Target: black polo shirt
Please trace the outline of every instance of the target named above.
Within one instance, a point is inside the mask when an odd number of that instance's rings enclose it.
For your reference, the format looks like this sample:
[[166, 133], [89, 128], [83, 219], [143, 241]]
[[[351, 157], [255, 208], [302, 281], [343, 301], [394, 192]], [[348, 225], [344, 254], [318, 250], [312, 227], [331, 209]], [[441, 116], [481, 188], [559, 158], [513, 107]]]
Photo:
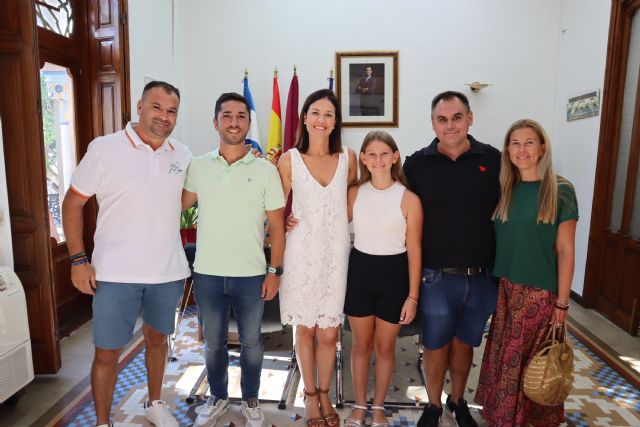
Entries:
[[437, 150], [438, 141], [437, 137], [431, 144], [408, 157], [404, 164], [404, 170], [411, 188], [421, 199], [424, 211], [424, 222], [422, 244], [423, 267], [435, 268], [482, 267], [492, 268], [495, 254], [495, 238], [491, 218], [499, 198], [499, 188], [500, 153], [495, 147], [479, 142], [469, 134], [470, 149], [454, 161]]

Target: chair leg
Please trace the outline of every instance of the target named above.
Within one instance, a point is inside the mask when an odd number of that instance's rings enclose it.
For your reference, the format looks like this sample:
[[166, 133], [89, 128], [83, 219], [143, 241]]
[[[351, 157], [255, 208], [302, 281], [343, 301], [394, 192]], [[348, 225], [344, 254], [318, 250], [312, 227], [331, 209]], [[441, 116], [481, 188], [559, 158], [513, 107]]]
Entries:
[[[198, 394], [198, 390], [207, 376], [207, 371], [205, 366], [203, 366], [202, 370], [192, 389], [189, 394], [185, 400], [186, 403], [191, 405], [198, 399], [204, 398]], [[205, 398], [206, 401], [206, 395]]]
[[344, 408], [343, 383], [343, 361], [342, 338], [342, 327], [339, 327], [338, 332], [338, 337], [336, 343], [336, 404], [336, 408]]
[[282, 410], [286, 409], [286, 403], [293, 383], [293, 379], [298, 367], [297, 362], [295, 350], [295, 345], [291, 352], [291, 356], [290, 363], [288, 368], [288, 372], [284, 387], [280, 400], [278, 404], [278, 409]]
[[183, 292], [183, 296], [178, 307], [178, 315], [173, 335], [169, 336], [168, 343], [169, 346], [168, 359], [169, 362], [173, 362], [177, 361], [177, 358], [173, 356], [173, 353], [175, 344], [175, 340], [178, 336], [182, 321], [184, 317], [184, 312], [188, 303], [192, 290], [192, 280], [186, 279], [185, 284], [188, 280], [188, 289], [186, 297]]
[[417, 366], [421, 380], [426, 389], [426, 378], [424, 368], [424, 350], [421, 344], [418, 351]]

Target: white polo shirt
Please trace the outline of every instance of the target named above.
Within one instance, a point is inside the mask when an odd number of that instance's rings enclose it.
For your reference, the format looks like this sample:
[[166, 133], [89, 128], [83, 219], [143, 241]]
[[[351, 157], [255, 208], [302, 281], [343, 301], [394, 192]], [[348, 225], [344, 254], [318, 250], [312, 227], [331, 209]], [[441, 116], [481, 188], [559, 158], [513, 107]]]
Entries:
[[129, 122], [123, 131], [97, 138], [89, 146], [87, 152], [77, 167], [72, 177], [70, 189], [82, 197], [89, 198], [95, 194], [99, 206], [92, 258], [97, 280], [111, 282], [134, 283], [163, 283], [188, 277], [190, 272], [179, 234], [179, 222], [181, 211], [181, 194], [187, 169], [192, 157], [190, 150], [182, 144], [170, 138], [155, 151], [142, 141]]

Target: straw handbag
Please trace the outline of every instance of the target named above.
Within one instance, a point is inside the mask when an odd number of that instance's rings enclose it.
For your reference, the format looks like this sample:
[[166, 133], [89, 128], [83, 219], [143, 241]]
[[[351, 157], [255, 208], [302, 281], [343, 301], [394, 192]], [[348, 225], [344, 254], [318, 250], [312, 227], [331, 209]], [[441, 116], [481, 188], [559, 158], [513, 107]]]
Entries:
[[562, 329], [551, 325], [546, 337], [525, 369], [523, 384], [524, 394], [531, 400], [543, 406], [553, 406], [563, 403], [572, 389], [574, 359], [573, 350], [568, 341], [565, 325]]

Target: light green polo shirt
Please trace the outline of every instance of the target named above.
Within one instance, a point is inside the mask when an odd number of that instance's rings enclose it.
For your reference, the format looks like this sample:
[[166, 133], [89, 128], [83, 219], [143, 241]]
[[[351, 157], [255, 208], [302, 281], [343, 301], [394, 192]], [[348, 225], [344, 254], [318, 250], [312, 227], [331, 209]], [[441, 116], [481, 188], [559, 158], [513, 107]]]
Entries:
[[274, 165], [249, 153], [230, 166], [217, 150], [193, 159], [190, 164], [184, 186], [186, 190], [197, 194], [198, 202], [197, 247], [193, 271], [203, 274], [233, 277], [246, 277], [266, 274], [266, 263], [263, 247], [266, 212], [283, 208], [285, 204], [285, 200], [279, 175]]

